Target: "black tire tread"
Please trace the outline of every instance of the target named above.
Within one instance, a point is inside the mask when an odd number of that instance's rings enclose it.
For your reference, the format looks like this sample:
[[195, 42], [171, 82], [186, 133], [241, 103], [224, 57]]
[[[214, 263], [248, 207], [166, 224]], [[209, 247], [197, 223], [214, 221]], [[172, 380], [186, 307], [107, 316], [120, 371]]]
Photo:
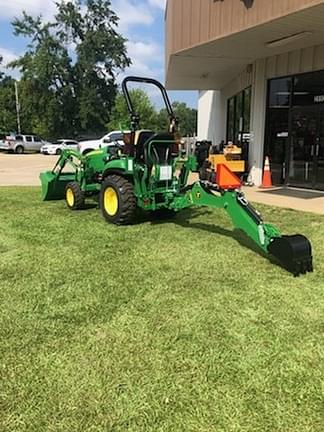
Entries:
[[136, 197], [135, 199], [133, 184], [125, 178], [119, 175], [110, 175], [103, 181], [103, 188], [105, 188], [105, 184], [109, 184], [119, 190], [119, 207], [121, 210], [118, 215], [118, 218], [114, 217], [115, 220], [113, 221], [104, 213], [105, 218], [109, 221], [114, 223], [118, 225], [126, 225], [131, 224], [134, 220], [135, 215], [136, 211]]
[[75, 201], [73, 207], [67, 206], [72, 210], [79, 210], [84, 208], [85, 204], [85, 197], [84, 193], [81, 189], [78, 182], [69, 182], [66, 186], [65, 191], [68, 188], [72, 189], [74, 196]]

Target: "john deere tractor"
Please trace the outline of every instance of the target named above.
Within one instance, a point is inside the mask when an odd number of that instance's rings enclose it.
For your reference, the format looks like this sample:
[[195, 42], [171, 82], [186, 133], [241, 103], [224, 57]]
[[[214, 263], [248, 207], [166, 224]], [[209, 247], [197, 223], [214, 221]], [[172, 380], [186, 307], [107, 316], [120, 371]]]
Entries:
[[[119, 225], [130, 224], [136, 220], [138, 209], [153, 212], [157, 215], [170, 217], [184, 209], [196, 206], [203, 207], [222, 208], [227, 211], [235, 227], [243, 231], [267, 254], [273, 255], [285, 268], [296, 276], [300, 274], [313, 271], [311, 245], [307, 238], [299, 234], [288, 236], [284, 235], [274, 226], [263, 222], [261, 214], [249, 204], [240, 188], [240, 181], [225, 165], [217, 164], [217, 171], [211, 173], [208, 179], [200, 180], [188, 185], [189, 173], [197, 171], [197, 161], [195, 156], [184, 157], [179, 150], [178, 122], [173, 111], [166, 91], [162, 84], [150, 78], [126, 77], [121, 85], [130, 115], [131, 133], [125, 135], [124, 146], [119, 145], [106, 147], [83, 156], [77, 152], [70, 150], [64, 150], [52, 171], [41, 173], [42, 193], [43, 200], [65, 199], [68, 209], [75, 210], [82, 209], [87, 198], [98, 198], [101, 211], [106, 221]], [[169, 117], [169, 130], [162, 132], [156, 132], [149, 130], [140, 130], [140, 117], [135, 111], [128, 90], [129, 82], [143, 83], [155, 85], [161, 92]]]

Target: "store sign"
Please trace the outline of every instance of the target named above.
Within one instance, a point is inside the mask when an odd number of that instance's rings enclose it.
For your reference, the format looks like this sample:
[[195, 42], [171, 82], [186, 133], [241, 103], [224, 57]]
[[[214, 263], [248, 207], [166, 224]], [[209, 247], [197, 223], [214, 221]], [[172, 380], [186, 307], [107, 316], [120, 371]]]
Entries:
[[316, 95], [318, 96], [314, 96], [314, 102], [317, 103], [323, 103], [324, 101], [324, 95]]
[[280, 138], [287, 138], [289, 136], [288, 132], [279, 132], [278, 134], [277, 132], [277, 137]]

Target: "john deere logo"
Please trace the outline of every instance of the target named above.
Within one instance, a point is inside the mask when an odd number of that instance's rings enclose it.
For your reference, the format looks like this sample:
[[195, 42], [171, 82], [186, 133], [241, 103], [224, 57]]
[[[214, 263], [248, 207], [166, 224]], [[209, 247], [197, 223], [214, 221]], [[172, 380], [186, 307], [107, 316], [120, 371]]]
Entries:
[[[254, 0], [239, 0], [242, 1], [247, 9], [252, 7], [254, 2]], [[222, 2], [225, 0], [214, 0], [214, 2], [222, 1]]]

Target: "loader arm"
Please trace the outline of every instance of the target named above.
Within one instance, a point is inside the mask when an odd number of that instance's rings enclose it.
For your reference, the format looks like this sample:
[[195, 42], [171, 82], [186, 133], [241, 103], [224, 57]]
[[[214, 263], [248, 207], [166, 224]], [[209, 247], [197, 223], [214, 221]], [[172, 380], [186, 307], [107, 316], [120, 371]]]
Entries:
[[[58, 159], [52, 170], [40, 173], [40, 177], [42, 189], [42, 200], [46, 201], [51, 200], [59, 200], [64, 198], [65, 194], [65, 188], [68, 183], [72, 181], [80, 181], [81, 177], [80, 173], [82, 164], [84, 159], [78, 152], [70, 149], [65, 149], [61, 154]], [[67, 173], [62, 173], [66, 165], [71, 166], [71, 172]]]
[[273, 225], [264, 223], [260, 214], [246, 199], [243, 193], [239, 190], [222, 190], [219, 187], [208, 182], [197, 182], [193, 186], [187, 193], [190, 201], [193, 205], [225, 209], [229, 215], [233, 223], [234, 227], [241, 230], [257, 244], [265, 253], [275, 256], [281, 265], [296, 276], [302, 273], [313, 270], [311, 245], [307, 238], [299, 234], [290, 236], [282, 235], [278, 228]]

